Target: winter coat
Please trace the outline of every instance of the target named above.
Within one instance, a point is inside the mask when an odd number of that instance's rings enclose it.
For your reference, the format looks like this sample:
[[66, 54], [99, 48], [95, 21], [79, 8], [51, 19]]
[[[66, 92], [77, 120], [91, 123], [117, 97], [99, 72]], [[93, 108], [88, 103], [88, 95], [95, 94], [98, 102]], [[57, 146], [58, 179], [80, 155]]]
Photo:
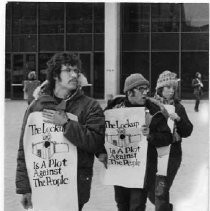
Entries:
[[[173, 141], [170, 148], [168, 167], [167, 174], [168, 188], [170, 188], [181, 163], [182, 157], [182, 147], [181, 149], [182, 138], [185, 138], [191, 135], [193, 128], [193, 126], [189, 119], [187, 115], [184, 107], [180, 102], [178, 99], [174, 100], [175, 111], [179, 116], [181, 118], [179, 122], [175, 120], [175, 125], [173, 133]], [[147, 165], [146, 177], [145, 184], [146, 189], [150, 192], [150, 190], [152, 194], [149, 194], [149, 197], [153, 196], [152, 198], [154, 204], [154, 202], [155, 182], [157, 170], [157, 152], [155, 148], [151, 146], [149, 147], [148, 148], [148, 155], [152, 155], [153, 156], [148, 156]]]
[[[178, 121], [175, 120], [175, 127], [176, 131], [174, 131], [173, 135], [174, 137], [175, 135], [174, 140], [171, 146], [170, 156], [173, 157], [177, 157], [182, 156], [182, 151], [181, 146], [182, 138], [186, 138], [190, 136], [192, 132], [193, 128], [193, 126], [187, 115], [186, 111], [184, 107], [180, 102], [179, 100], [175, 100], [174, 102], [175, 110], [175, 114], [176, 112], [181, 119]], [[175, 133], [177, 132], [178, 136], [178, 139]]]
[[[78, 163], [77, 181], [78, 185], [78, 192], [79, 204], [84, 204], [89, 200], [91, 183], [93, 171], [94, 154], [101, 150], [104, 144], [105, 120], [103, 112], [98, 102], [91, 98], [84, 95], [82, 91], [78, 89], [70, 98], [66, 100], [65, 109], [66, 112], [70, 112], [78, 117], [78, 122], [70, 120], [65, 126], [64, 135], [69, 141], [77, 147]], [[24, 129], [30, 112], [41, 111], [45, 108], [50, 109], [54, 109], [60, 102], [54, 97], [48, 94], [50, 93], [48, 92], [40, 95], [37, 100], [34, 100], [27, 110], [24, 117], [20, 139], [17, 162], [16, 183], [16, 193], [21, 194], [31, 192], [26, 166], [24, 153], [23, 142]]]

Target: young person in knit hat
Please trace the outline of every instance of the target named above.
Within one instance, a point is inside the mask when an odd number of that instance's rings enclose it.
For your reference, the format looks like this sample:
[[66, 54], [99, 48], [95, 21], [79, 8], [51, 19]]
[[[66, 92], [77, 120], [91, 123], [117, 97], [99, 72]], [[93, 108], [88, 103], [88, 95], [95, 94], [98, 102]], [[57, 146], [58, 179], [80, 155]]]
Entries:
[[[149, 90], [149, 83], [140, 73], [135, 73], [127, 77], [124, 84], [124, 89], [125, 97], [120, 97], [110, 100], [105, 110], [116, 108], [129, 107], [145, 107], [153, 117], [151, 120], [149, 127], [145, 125], [142, 128], [143, 135], [147, 136], [148, 142], [148, 157], [156, 158], [156, 147], [167, 146], [172, 142], [172, 135], [168, 126], [167, 121], [165, 117], [161, 111], [160, 107], [152, 102], [147, 98], [147, 94]], [[115, 198], [117, 205], [119, 211], [146, 211], [147, 190], [144, 188], [130, 188], [118, 186], [114, 186]], [[98, 156], [99, 160], [106, 165], [107, 160], [106, 153], [105, 151]], [[148, 172], [146, 175], [150, 174]]]
[[156, 171], [152, 171], [155, 169], [152, 165], [157, 165], [157, 158], [155, 158], [149, 162], [150, 174], [150, 180], [147, 188], [149, 192], [148, 195], [150, 200], [155, 206], [157, 211], [169, 211], [173, 210], [173, 205], [169, 201], [169, 191], [175, 177], [180, 166], [182, 158], [182, 151], [181, 146], [182, 138], [185, 138], [191, 135], [193, 126], [188, 117], [184, 107], [180, 102], [177, 97], [177, 93], [178, 83], [179, 79], [177, 79], [176, 74], [167, 70], [160, 74], [158, 80], [157, 79], [156, 93], [154, 97], [160, 103], [164, 105], [174, 105], [175, 109], [174, 113], [169, 114], [169, 118], [174, 121], [173, 136], [173, 142], [170, 147], [169, 157], [167, 171], [167, 176], [156, 175]]

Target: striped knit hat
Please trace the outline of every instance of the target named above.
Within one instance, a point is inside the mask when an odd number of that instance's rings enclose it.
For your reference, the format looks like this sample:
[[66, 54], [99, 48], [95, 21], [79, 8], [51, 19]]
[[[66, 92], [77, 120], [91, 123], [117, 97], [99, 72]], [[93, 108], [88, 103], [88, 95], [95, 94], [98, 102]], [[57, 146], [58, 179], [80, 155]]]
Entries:
[[136, 73], [134, 74], [132, 74], [126, 78], [124, 85], [124, 93], [125, 93], [130, 90], [138, 86], [145, 85], [149, 86], [149, 81], [145, 79], [142, 75], [143, 74]]
[[165, 71], [159, 75], [159, 77], [157, 81], [156, 90], [159, 88], [172, 85], [173, 86], [177, 87], [178, 85], [178, 81], [181, 80], [176, 77], [178, 75], [175, 73], [171, 72], [167, 70]]

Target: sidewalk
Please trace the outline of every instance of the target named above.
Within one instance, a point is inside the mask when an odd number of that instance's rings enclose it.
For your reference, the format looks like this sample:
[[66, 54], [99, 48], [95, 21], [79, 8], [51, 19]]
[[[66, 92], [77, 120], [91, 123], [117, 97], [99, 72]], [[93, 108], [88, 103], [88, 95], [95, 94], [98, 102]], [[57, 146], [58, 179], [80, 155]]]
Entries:
[[[194, 101], [182, 101], [188, 114], [188, 115], [194, 126], [194, 130], [191, 137], [183, 140], [183, 159], [181, 167], [171, 189], [171, 200], [175, 207], [174, 211], [206, 211], [208, 203], [208, 158], [209, 146], [208, 139], [209, 141], [208, 122], [208, 101], [201, 101], [199, 114], [193, 111]], [[19, 201], [21, 196], [15, 194], [15, 179], [16, 161], [19, 138], [22, 121], [25, 109], [26, 109], [27, 103], [23, 101], [18, 101], [6, 100], [5, 105], [5, 184], [5, 200], [4, 198], [5, 206], [4, 211], [21, 211], [25, 210], [21, 206]], [[114, 199], [113, 187], [107, 186], [103, 186], [100, 181], [99, 174], [103, 167], [102, 164], [95, 160], [94, 169], [94, 174], [90, 201], [85, 206], [83, 210], [86, 211], [117, 211]], [[154, 211], [154, 207], [148, 202], [146, 211]], [[100, 101], [102, 107], [104, 107], [106, 102]]]

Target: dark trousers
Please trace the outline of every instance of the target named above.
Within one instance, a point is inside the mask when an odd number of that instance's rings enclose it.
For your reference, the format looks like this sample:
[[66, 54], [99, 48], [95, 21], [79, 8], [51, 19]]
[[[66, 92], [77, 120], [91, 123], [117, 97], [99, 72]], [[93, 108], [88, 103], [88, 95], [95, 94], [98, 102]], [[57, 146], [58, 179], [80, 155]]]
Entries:
[[199, 93], [195, 93], [195, 105], [194, 110], [197, 111], [199, 110], [200, 98], [200, 94]]
[[84, 205], [85, 204], [79, 204], [79, 211], [82, 211], [82, 209]]
[[155, 171], [151, 171], [147, 173], [150, 173], [149, 178], [150, 176], [150, 183], [148, 193], [148, 197], [151, 202], [155, 205], [155, 210], [158, 211], [171, 211], [173, 206], [170, 203], [169, 191], [171, 187], [173, 182], [181, 163], [181, 156], [176, 158], [170, 157], [169, 160], [167, 174], [167, 176], [158, 175], [157, 176]]
[[194, 110], [197, 111], [199, 110], [200, 98], [196, 98]]
[[146, 207], [147, 193], [145, 189], [135, 188], [127, 188], [118, 186], [114, 186], [115, 196], [115, 200], [117, 204], [118, 210], [119, 211], [145, 211]]

